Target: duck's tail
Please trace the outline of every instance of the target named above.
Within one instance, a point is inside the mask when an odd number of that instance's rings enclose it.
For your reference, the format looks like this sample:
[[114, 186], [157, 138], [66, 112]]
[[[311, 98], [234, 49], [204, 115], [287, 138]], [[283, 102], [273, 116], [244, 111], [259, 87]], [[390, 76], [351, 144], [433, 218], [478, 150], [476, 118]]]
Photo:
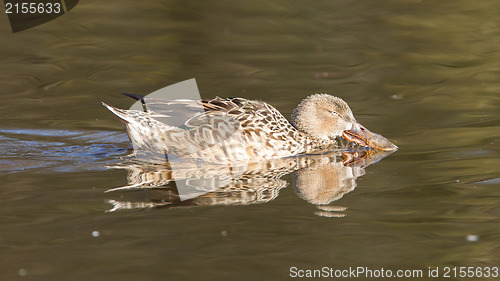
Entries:
[[[156, 154], [160, 154], [164, 159], [164, 154], [167, 154], [167, 148], [166, 144], [161, 137], [169, 128], [168, 126], [156, 120], [149, 117], [149, 113], [135, 110], [124, 110], [109, 105], [103, 102], [102, 104], [122, 121], [128, 136], [134, 147], [135, 152], [139, 155], [146, 153], [145, 156], [141, 156], [141, 160], [156, 160]], [[153, 151], [154, 154], [148, 153]]]
[[102, 103], [103, 107], [104, 106], [114, 114], [123, 122], [126, 124], [133, 122], [136, 118], [135, 116], [132, 116], [132, 114], [126, 110], [120, 109], [109, 105], [103, 102]]

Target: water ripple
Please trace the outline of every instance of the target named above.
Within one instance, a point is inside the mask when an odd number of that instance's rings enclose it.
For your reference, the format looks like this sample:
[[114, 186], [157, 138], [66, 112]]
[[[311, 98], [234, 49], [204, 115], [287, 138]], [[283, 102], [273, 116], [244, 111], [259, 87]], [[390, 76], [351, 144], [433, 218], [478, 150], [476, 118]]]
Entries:
[[45, 171], [48, 170], [60, 172], [66, 172], [85, 169], [86, 170], [98, 170], [103, 169], [106, 164], [127, 153], [129, 145], [125, 134], [121, 133], [106, 131], [84, 131], [37, 129], [0, 129], [0, 150], [5, 152], [0, 160], [0, 173], [6, 173], [19, 172], [41, 168]]

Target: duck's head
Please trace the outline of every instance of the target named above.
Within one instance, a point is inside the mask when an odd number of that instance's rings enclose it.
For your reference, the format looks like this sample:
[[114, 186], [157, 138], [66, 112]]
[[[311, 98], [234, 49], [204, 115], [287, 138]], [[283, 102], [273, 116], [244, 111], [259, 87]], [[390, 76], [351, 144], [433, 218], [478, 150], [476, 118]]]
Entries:
[[380, 150], [396, 150], [398, 147], [382, 136], [370, 131], [356, 121], [351, 110], [345, 101], [337, 97], [326, 94], [316, 94], [310, 96], [303, 100], [293, 112], [292, 117], [292, 121], [295, 127], [301, 131], [310, 135], [313, 137], [326, 140], [341, 137], [349, 141], [354, 142], [362, 146]]

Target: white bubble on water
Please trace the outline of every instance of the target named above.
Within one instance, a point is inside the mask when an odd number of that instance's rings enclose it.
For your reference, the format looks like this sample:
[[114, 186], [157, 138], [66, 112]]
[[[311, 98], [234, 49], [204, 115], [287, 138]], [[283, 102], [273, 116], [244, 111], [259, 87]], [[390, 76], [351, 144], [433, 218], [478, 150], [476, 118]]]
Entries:
[[18, 272], [19, 276], [26, 276], [27, 274], [27, 270], [23, 268], [19, 269]]
[[471, 234], [466, 236], [467, 241], [471, 242], [475, 242], [479, 240], [479, 236], [477, 235], [473, 235]]

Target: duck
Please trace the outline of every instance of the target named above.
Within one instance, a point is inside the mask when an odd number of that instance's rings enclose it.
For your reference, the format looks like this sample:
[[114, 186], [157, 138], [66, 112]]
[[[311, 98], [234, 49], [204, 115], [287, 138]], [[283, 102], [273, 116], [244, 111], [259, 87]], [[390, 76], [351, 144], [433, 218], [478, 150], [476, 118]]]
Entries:
[[121, 120], [136, 153], [146, 153], [148, 159], [188, 159], [216, 164], [243, 162], [253, 162], [315, 153], [340, 148], [344, 141], [357, 148], [385, 151], [394, 151], [399, 148], [381, 135], [372, 132], [358, 122], [347, 103], [339, 97], [321, 93], [311, 95], [302, 100], [292, 113], [290, 122], [275, 107], [263, 101], [236, 97], [195, 100], [148, 100], [147, 96], [133, 97], [142, 102], [143, 110], [123, 110], [104, 103], [102, 104]]

